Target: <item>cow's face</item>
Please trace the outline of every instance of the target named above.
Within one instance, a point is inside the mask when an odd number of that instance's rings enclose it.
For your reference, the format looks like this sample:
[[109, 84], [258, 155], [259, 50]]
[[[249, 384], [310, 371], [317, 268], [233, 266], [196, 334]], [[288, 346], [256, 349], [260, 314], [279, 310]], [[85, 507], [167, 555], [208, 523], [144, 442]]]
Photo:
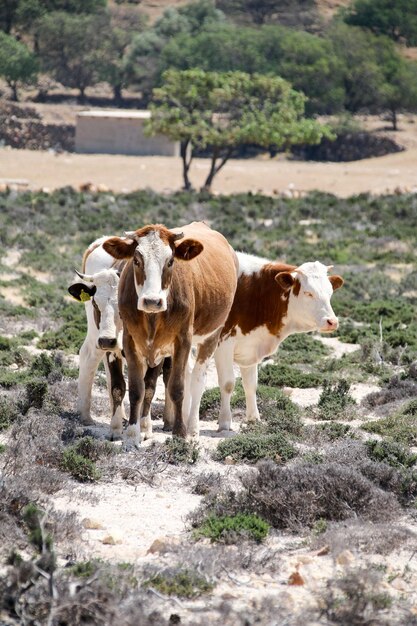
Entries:
[[292, 272], [281, 272], [276, 275], [275, 279], [282, 288], [289, 292], [287, 318], [289, 323], [302, 332], [317, 330], [321, 332], [331, 332], [337, 330], [339, 323], [330, 302], [333, 291], [343, 285], [343, 280], [340, 276], [334, 275], [328, 276], [328, 270], [331, 269], [317, 261], [305, 263]]
[[76, 299], [81, 302], [90, 301], [93, 308], [94, 320], [98, 331], [97, 348], [106, 351], [118, 349], [122, 349], [122, 324], [119, 313], [118, 302], [118, 293], [119, 275], [114, 269], [107, 269], [91, 275], [79, 274], [80, 278], [83, 282], [77, 282], [71, 285], [68, 289], [69, 293]]
[[[184, 239], [182, 233], [174, 233], [161, 225], [152, 225], [126, 234], [129, 239], [125, 240], [115, 237], [103, 243], [103, 248], [111, 255], [118, 259], [125, 258], [132, 258], [134, 283], [137, 296], [137, 309], [146, 313], [158, 313], [167, 310], [167, 301], [175, 260], [190, 260], [196, 257], [203, 249], [202, 244], [194, 239]], [[175, 243], [180, 239], [183, 239], [179, 244]]]

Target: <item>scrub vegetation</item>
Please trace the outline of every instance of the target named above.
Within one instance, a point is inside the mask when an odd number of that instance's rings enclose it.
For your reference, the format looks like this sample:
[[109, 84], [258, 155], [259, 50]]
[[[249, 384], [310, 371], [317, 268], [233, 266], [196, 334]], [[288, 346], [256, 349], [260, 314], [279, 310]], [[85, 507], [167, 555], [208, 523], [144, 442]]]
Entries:
[[[411, 611], [417, 573], [413, 558], [417, 488], [417, 328], [416, 319], [417, 287], [415, 267], [417, 195], [339, 198], [317, 192], [300, 199], [269, 198], [258, 195], [215, 196], [187, 193], [162, 196], [145, 190], [127, 195], [81, 192], [66, 188], [50, 193], [0, 193], [0, 238], [5, 258], [0, 266], [0, 446], [0, 615], [12, 623], [101, 624], [202, 624], [249, 625], [276, 620], [275, 585], [309, 585], [314, 569], [297, 560], [301, 551], [324, 577], [313, 581], [315, 601], [295, 610], [282, 607], [282, 620], [292, 626], [314, 620], [325, 625], [347, 624], [416, 624]], [[204, 429], [198, 445], [167, 437], [166, 443], [154, 442], [127, 454], [114, 442], [99, 440], [95, 428], [81, 426], [75, 413], [77, 369], [73, 361], [86, 331], [84, 307], [71, 299], [66, 290], [86, 246], [100, 234], [117, 234], [157, 221], [172, 226], [203, 218], [222, 232], [237, 249], [295, 264], [316, 259], [335, 267], [346, 283], [331, 299], [340, 321], [339, 339], [354, 344], [355, 350], [336, 358], [331, 347], [310, 334], [287, 338], [274, 356], [260, 367], [258, 394], [261, 422], [244, 424], [245, 398], [239, 379], [232, 400], [236, 435], [207, 443]], [[153, 563], [108, 562], [86, 552], [79, 517], [54, 507], [53, 499], [71, 492], [93, 500], [98, 488], [117, 481], [139, 489], [174, 489], [179, 498], [194, 498], [200, 502], [185, 522], [184, 536], [148, 557]], [[221, 390], [212, 388], [203, 395], [201, 418], [217, 420]], [[104, 388], [95, 408], [100, 418], [108, 411]], [[298, 392], [306, 393], [313, 387], [315, 403], [296, 402]], [[244, 612], [234, 601], [243, 589], [249, 590]], [[251, 593], [267, 580], [270, 587], [253, 603]], [[360, 401], [357, 386], [371, 384], [373, 391]], [[380, 561], [402, 553], [402, 567]], [[340, 564], [343, 558], [353, 561], [351, 568]], [[212, 420], [204, 428], [217, 428]]]

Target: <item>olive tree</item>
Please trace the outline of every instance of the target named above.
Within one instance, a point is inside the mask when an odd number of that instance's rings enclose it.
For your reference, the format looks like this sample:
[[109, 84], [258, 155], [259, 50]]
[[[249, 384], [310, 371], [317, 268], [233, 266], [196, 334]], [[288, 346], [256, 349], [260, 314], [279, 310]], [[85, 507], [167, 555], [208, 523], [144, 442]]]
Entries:
[[0, 76], [3, 77], [12, 91], [13, 96], [13, 100], [18, 101], [18, 89], [19, 85], [31, 82], [35, 79], [38, 69], [38, 65], [36, 57], [31, 53], [25, 45], [18, 41], [12, 36], [0, 32]]
[[217, 73], [195, 69], [185, 71], [169, 70], [163, 74], [163, 87], [153, 90], [153, 101], [150, 106], [152, 115], [148, 125], [148, 132], [152, 134], [161, 133], [174, 140], [180, 141], [183, 169], [184, 189], [191, 189], [189, 172], [195, 148], [208, 149], [211, 155], [209, 172], [202, 189], [210, 190], [214, 178], [239, 146], [250, 143], [267, 148], [273, 145], [278, 149], [286, 149], [295, 144], [318, 144], [323, 137], [332, 137], [329, 128], [304, 117], [305, 96], [291, 88], [290, 84], [282, 78], [239, 72]]

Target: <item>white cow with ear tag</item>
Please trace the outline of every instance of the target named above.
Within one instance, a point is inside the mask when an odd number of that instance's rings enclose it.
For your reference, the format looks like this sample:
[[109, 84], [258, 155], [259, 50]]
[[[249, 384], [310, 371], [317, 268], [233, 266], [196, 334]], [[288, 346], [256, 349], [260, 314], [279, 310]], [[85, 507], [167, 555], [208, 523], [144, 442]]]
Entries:
[[90, 412], [93, 379], [99, 363], [103, 360], [106, 372], [110, 402], [112, 408], [111, 433], [112, 438], [121, 436], [125, 417], [123, 402], [126, 386], [123, 374], [122, 345], [122, 322], [119, 315], [118, 298], [118, 288], [120, 272], [125, 263], [116, 261], [101, 247], [110, 237], [101, 237], [92, 243], [84, 253], [82, 266], [83, 272], [75, 271], [80, 279], [68, 288], [69, 293], [77, 300], [85, 304], [87, 320], [87, 334], [80, 351], [80, 359], [78, 383], [78, 396], [77, 409], [84, 424], [94, 424]]

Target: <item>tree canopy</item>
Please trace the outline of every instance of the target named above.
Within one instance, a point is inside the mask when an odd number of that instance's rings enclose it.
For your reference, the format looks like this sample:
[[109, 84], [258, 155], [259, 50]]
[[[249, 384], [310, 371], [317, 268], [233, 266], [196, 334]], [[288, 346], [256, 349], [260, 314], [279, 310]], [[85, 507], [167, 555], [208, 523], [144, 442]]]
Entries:
[[319, 143], [323, 136], [331, 136], [330, 130], [325, 126], [304, 117], [305, 96], [291, 88], [290, 84], [282, 78], [239, 72], [218, 73], [195, 69], [186, 71], [168, 70], [163, 77], [164, 86], [154, 90], [151, 106], [152, 117], [148, 125], [148, 132], [165, 134], [172, 139], [180, 141], [183, 166], [184, 188], [191, 188], [189, 173], [194, 148], [209, 148], [211, 155], [211, 166], [203, 188], [210, 189], [214, 177], [226, 163], [237, 147], [249, 143], [267, 148], [274, 145], [277, 149], [287, 148], [295, 144], [310, 144]]
[[18, 101], [18, 85], [30, 82], [35, 78], [38, 69], [38, 63], [36, 58], [28, 49], [25, 45], [19, 42], [13, 37], [0, 31], [0, 76], [4, 78], [11, 89], [12, 89], [13, 99]]
[[348, 9], [345, 16], [345, 20], [347, 24], [366, 28], [377, 34], [386, 35], [397, 42], [402, 40], [409, 46], [417, 46], [417, 6], [415, 0], [354, 0]]

